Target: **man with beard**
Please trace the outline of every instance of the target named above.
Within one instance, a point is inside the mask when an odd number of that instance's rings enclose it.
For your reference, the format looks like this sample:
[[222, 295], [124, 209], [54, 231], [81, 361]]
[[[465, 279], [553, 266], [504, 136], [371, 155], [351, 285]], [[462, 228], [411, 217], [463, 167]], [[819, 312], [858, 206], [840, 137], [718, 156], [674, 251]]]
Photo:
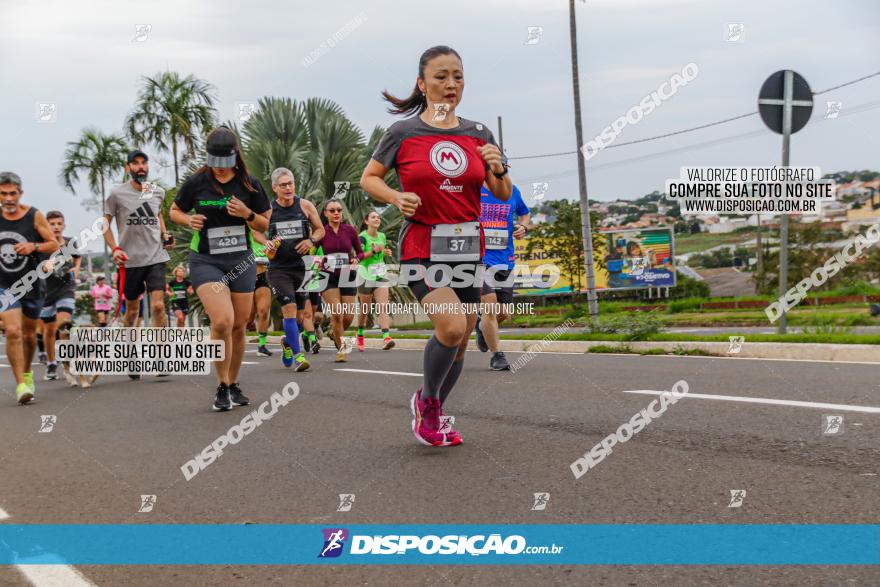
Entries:
[[[173, 246], [173, 240], [167, 232], [161, 213], [165, 192], [161, 187], [146, 181], [149, 173], [148, 157], [143, 151], [135, 150], [128, 155], [126, 169], [131, 177], [130, 181], [113, 187], [106, 201], [104, 212], [107, 225], [104, 234], [105, 241], [112, 249], [113, 260], [120, 269], [120, 292], [126, 302], [125, 327], [135, 327], [139, 314], [139, 298], [146, 291], [149, 298], [153, 327], [165, 327], [167, 320], [165, 305], [165, 285], [166, 263], [170, 258], [167, 250]], [[119, 241], [118, 246], [110, 227], [110, 222], [115, 217]], [[130, 378], [138, 380], [139, 374], [129, 374]]]

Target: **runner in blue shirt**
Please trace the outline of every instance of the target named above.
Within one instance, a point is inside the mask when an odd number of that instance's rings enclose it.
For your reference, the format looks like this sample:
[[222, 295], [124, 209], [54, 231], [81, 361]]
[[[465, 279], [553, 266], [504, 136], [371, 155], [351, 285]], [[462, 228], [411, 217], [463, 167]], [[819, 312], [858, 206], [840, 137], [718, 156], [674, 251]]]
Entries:
[[493, 351], [490, 361], [490, 370], [509, 370], [510, 366], [503, 352], [500, 352], [499, 325], [507, 316], [503, 305], [513, 303], [513, 270], [515, 265], [514, 238], [524, 238], [530, 219], [530, 210], [523, 201], [519, 188], [515, 184], [510, 199], [506, 201], [497, 198], [484, 186], [481, 191], [481, 215], [480, 220], [485, 240], [485, 253], [483, 261], [488, 270], [482, 287], [481, 298], [485, 311], [478, 321], [475, 329], [478, 347], [481, 352]]

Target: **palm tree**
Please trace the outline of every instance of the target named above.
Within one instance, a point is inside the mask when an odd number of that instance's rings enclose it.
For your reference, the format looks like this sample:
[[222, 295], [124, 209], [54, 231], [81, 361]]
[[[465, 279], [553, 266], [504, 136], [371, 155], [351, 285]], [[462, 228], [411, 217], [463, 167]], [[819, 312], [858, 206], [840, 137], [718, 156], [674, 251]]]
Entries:
[[[265, 97], [259, 100], [257, 109], [242, 125], [241, 134], [245, 159], [251, 172], [270, 190], [270, 174], [276, 167], [287, 167], [295, 173], [297, 195], [311, 201], [319, 208], [335, 194], [335, 182], [349, 182], [350, 188], [343, 201], [349, 213], [348, 221], [357, 226], [375, 206], [375, 202], [359, 187], [359, 179], [384, 131], [381, 127], [375, 127], [367, 140], [359, 128], [349, 120], [340, 106], [331, 100], [316, 98], [301, 101], [275, 97]], [[382, 209], [383, 229], [390, 244], [394, 243], [403, 219], [398, 209], [393, 206]], [[398, 299], [406, 295], [400, 288], [392, 288], [392, 294]], [[398, 187], [396, 174], [391, 174], [388, 179], [390, 185]]]
[[[111, 134], [107, 135], [94, 128], [85, 128], [79, 141], [67, 143], [60, 179], [65, 188], [76, 195], [75, 183], [79, 182], [82, 174], [85, 178], [92, 193], [96, 196], [100, 196], [101, 212], [103, 216], [107, 182], [121, 176], [126, 162], [127, 146], [123, 137]], [[105, 267], [108, 260], [107, 247], [104, 242], [104, 259]]]
[[[241, 132], [244, 155], [250, 170], [269, 189], [271, 171], [278, 167], [288, 167], [296, 173], [297, 195], [313, 202], [319, 207], [334, 195], [336, 182], [349, 182], [350, 188], [344, 202], [350, 214], [349, 221], [358, 225], [375, 204], [358, 185], [361, 174], [383, 132], [381, 128], [374, 129], [368, 141], [360, 129], [349, 120], [340, 106], [331, 100], [313, 98], [300, 102], [286, 98], [267, 97], [261, 99], [255, 112], [243, 125]], [[389, 220], [393, 220], [393, 214], [387, 209]]]
[[180, 183], [179, 169], [181, 164], [185, 165], [189, 159], [195, 156], [201, 138], [212, 127], [216, 111], [212, 85], [191, 75], [182, 78], [177, 72], [165, 71], [150, 77], [144, 77], [133, 112], [127, 117], [125, 125], [127, 133], [136, 144], [153, 143], [163, 152], [170, 152], [174, 161], [175, 185]]

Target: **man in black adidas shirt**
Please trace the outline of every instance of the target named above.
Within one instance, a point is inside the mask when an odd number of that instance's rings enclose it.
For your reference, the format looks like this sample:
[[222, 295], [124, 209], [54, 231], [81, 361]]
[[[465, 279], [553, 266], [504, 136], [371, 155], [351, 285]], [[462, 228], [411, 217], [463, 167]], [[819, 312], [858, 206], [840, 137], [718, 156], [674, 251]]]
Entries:
[[[146, 181], [149, 172], [148, 157], [143, 151], [135, 150], [129, 154], [126, 170], [130, 175], [131, 181], [113, 187], [106, 201], [104, 211], [108, 226], [103, 236], [113, 251], [113, 260], [121, 269], [120, 280], [124, 274], [124, 282], [121, 286], [128, 310], [125, 315], [125, 326], [134, 326], [138, 318], [139, 310], [138, 298], [146, 291], [149, 295], [153, 327], [165, 327], [167, 320], [165, 305], [165, 285], [166, 263], [170, 259], [167, 249], [172, 247], [160, 211], [166, 193], [158, 186]], [[110, 221], [115, 218], [119, 238], [118, 247], [110, 228]]]

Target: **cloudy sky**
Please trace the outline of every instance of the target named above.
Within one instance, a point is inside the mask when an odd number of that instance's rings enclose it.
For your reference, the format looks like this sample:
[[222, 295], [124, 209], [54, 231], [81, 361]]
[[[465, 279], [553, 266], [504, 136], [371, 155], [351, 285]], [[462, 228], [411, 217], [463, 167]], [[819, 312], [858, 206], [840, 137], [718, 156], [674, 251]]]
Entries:
[[[573, 119], [568, 3], [562, 0], [447, 0], [439, 3], [386, 0], [299, 2], [168, 1], [44, 0], [36, 4], [0, 0], [0, 77], [3, 88], [1, 166], [23, 176], [27, 201], [44, 210], [59, 208], [67, 213], [69, 227], [85, 226], [94, 217], [80, 205], [89, 192], [84, 185], [74, 197], [57, 181], [66, 142], [77, 139], [84, 126], [118, 133], [135, 97], [139, 77], [168, 69], [200, 77], [216, 86], [221, 119], [233, 119], [239, 103], [256, 102], [260, 96], [325, 97], [337, 101], [364, 131], [393, 122], [379, 96], [383, 88], [402, 95], [413, 87], [419, 54], [431, 45], [449, 44], [464, 57], [466, 88], [459, 114], [497, 128], [497, 116], [503, 116], [504, 146], [509, 158], [574, 151], [576, 144]], [[697, 63], [700, 75], [640, 122], [624, 128], [617, 142], [637, 140], [754, 111], [760, 84], [773, 71], [790, 67], [803, 75], [817, 92], [880, 70], [879, 3], [875, 0], [759, 0], [711, 1], [645, 0], [590, 0], [576, 4], [585, 141], [589, 140], [689, 62]], [[684, 165], [766, 165], [779, 163], [781, 141], [756, 116], [678, 136], [605, 150], [587, 163], [588, 195], [597, 200], [638, 197], [659, 188]], [[823, 171], [880, 168], [880, 76], [818, 96], [811, 123], [793, 138], [791, 165], [820, 166]], [[533, 182], [548, 182], [550, 198], [578, 197], [576, 156], [512, 159], [512, 176], [528, 196]], [[349, 21], [361, 23], [307, 68], [301, 61]], [[55, 121], [39, 122], [34, 110], [39, 103], [56, 104]], [[827, 100], [843, 103], [837, 119], [824, 118]], [[744, 25], [737, 42], [726, 39], [728, 24]], [[543, 27], [539, 42], [527, 45], [528, 27]], [[135, 41], [137, 24], [151, 25], [146, 40]]]

